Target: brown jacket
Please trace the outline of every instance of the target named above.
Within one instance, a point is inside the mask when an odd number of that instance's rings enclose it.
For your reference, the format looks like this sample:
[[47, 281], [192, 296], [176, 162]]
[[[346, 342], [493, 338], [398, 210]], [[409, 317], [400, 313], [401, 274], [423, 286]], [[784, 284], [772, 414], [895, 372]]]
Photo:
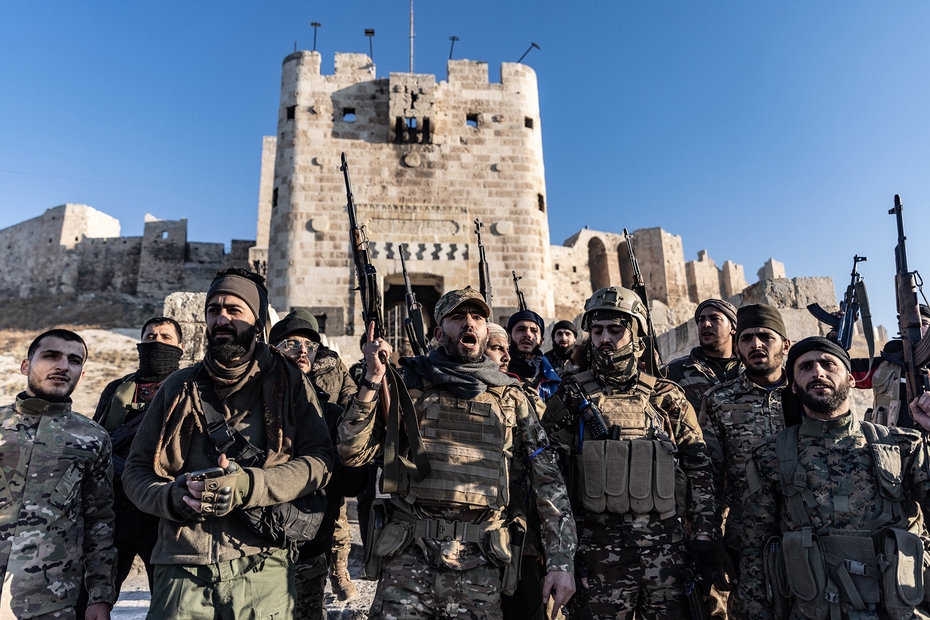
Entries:
[[[223, 517], [211, 517], [202, 522], [188, 521], [174, 507], [172, 487], [176, 477], [185, 473], [216, 466], [213, 445], [204, 427], [198, 383], [212, 385], [201, 363], [172, 374], [162, 385], [152, 402], [133, 444], [122, 479], [126, 494], [140, 510], [160, 517], [159, 538], [152, 556], [152, 564], [204, 565], [255, 555], [273, 546], [269, 541], [250, 531], [235, 512]], [[252, 488], [241, 508], [249, 508], [286, 502], [308, 494], [324, 486], [332, 470], [332, 445], [315, 393], [299, 369], [263, 344], [257, 344], [256, 356], [260, 369], [246, 385], [221, 401], [228, 419], [238, 419], [234, 427], [254, 445], [269, 452], [269, 461], [264, 468], [245, 468], [252, 479]], [[268, 390], [264, 383], [274, 380], [281, 389]], [[271, 403], [266, 396], [274, 393]]]

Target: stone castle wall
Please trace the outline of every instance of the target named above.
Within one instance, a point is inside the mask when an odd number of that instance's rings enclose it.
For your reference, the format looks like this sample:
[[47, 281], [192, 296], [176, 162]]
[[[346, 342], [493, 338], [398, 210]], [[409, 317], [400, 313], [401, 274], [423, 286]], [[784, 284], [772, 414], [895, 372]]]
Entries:
[[296, 52], [284, 60], [268, 247], [268, 284], [273, 305], [282, 311], [301, 306], [326, 317], [328, 333], [360, 334], [358, 298], [346, 305], [356, 284], [347, 242], [346, 194], [338, 157], [347, 152], [359, 220], [367, 226], [372, 243], [372, 259], [383, 281], [387, 308], [403, 299], [398, 246], [408, 244], [410, 277], [424, 303], [435, 302], [445, 290], [477, 284], [477, 253], [473, 220], [481, 219], [486, 226], [482, 234], [490, 266], [496, 318], [509, 316], [517, 306], [510, 270], [526, 276], [520, 286], [529, 304], [549, 317], [554, 311], [553, 293], [546, 278], [537, 277], [550, 272], [549, 239], [541, 133], [535, 73], [523, 64], [503, 63], [500, 83], [489, 82], [487, 63], [449, 60], [447, 80], [438, 83], [433, 75], [397, 73], [377, 79], [373, 62], [363, 54], [336, 54], [335, 75], [320, 75], [321, 56], [315, 52]]
[[206, 291], [216, 272], [227, 267], [249, 268], [249, 248], [255, 245], [253, 241], [233, 240], [229, 254], [221, 243], [188, 242], [187, 237], [187, 220], [159, 220], [147, 214], [142, 237], [121, 237], [119, 220], [85, 205], [67, 204], [47, 210], [40, 216], [0, 231], [0, 265], [0, 298], [29, 297], [41, 295], [110, 292], [147, 297], [162, 298], [175, 291]]

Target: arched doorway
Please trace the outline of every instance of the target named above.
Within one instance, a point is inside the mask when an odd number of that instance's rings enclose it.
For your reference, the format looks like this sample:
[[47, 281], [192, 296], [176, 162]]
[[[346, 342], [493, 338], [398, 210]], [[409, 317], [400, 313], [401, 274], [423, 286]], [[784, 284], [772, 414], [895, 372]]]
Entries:
[[611, 285], [610, 280], [606, 248], [602, 240], [597, 237], [592, 237], [588, 244], [588, 262], [591, 285], [594, 291]]

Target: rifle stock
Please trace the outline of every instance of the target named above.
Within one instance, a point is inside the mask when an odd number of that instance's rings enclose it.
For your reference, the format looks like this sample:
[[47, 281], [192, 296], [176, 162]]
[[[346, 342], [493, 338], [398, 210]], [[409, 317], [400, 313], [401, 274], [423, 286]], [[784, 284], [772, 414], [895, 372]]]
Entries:
[[917, 277], [916, 272], [909, 271], [907, 263], [906, 240], [903, 221], [903, 206], [899, 195], [894, 196], [894, 206], [888, 213], [896, 216], [898, 242], [895, 249], [896, 265], [895, 287], [899, 327], [899, 334], [902, 340], [904, 361], [903, 374], [905, 379], [907, 399], [909, 403], [930, 389], [930, 377], [926, 368], [917, 362], [917, 351], [921, 344], [921, 321], [919, 309]]
[[528, 307], [524, 295], [520, 290], [518, 282], [522, 277], [516, 276], [515, 271], [512, 271], [512, 274], [515, 292], [518, 299], [518, 305], [520, 311], [524, 311], [528, 309]]

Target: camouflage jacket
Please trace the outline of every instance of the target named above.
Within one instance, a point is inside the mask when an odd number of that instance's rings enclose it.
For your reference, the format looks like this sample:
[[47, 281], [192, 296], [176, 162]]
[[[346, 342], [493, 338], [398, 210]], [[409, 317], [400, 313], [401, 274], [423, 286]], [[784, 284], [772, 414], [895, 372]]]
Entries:
[[[687, 398], [696, 412], [700, 412], [703, 395], [711, 388], [722, 383], [736, 378], [743, 368], [735, 357], [726, 359], [710, 361], [706, 355], [700, 347], [695, 347], [688, 356], [682, 357], [671, 361], [667, 366], [667, 379], [676, 383], [683, 389]], [[718, 372], [723, 373], [721, 377]]]
[[[819, 421], [805, 416], [799, 430], [798, 461], [807, 471], [807, 489], [812, 493], [813, 505], [807, 507], [807, 514], [814, 535], [822, 536], [844, 531], [862, 531], [883, 512], [872, 454], [855, 416], [848, 414], [841, 418], [828, 421]], [[783, 496], [776, 437], [771, 435], [754, 448], [746, 469], [746, 490], [743, 501], [743, 531], [741, 572], [738, 588], [731, 599], [731, 610], [738, 619], [769, 620], [774, 616], [766, 597], [762, 551], [770, 537], [801, 528], [803, 524], [791, 512]], [[915, 502], [919, 502], [926, 511], [930, 487], [921, 437], [916, 431], [890, 428], [891, 437], [900, 452], [904, 498], [902, 508], [905, 514], [914, 515], [918, 513]], [[921, 528], [925, 549], [930, 543], [925, 530]], [[880, 617], [863, 612], [862, 618]]]
[[769, 391], [753, 383], [744, 373], [735, 379], [713, 388], [705, 394], [699, 418], [712, 464], [716, 493], [716, 525], [721, 526], [724, 507], [728, 510], [724, 539], [729, 547], [739, 550], [741, 537], [741, 509], [746, 466], [752, 447], [763, 439], [773, 436], [785, 428], [781, 397], [785, 384]]
[[[714, 493], [710, 462], [695, 412], [680, 387], [669, 381], [658, 378], [649, 402], [658, 410], [668, 416], [678, 450], [679, 465], [689, 479], [690, 495], [686, 515], [682, 518], [690, 524], [694, 536], [713, 533]], [[672, 528], [655, 513], [635, 516], [632, 520], [622, 518], [615, 521], [611, 518], [619, 516], [606, 513], [592, 515], [575, 502], [573, 508], [579, 527], [586, 518], [616, 526], [618, 537], [624, 545], [644, 547], [678, 541], [667, 540], [668, 532], [673, 531], [678, 539], [682, 538], [681, 528]], [[563, 469], [567, 478], [575, 465], [574, 460], [579, 451], [579, 428], [578, 403], [574, 403], [563, 388], [556, 396], [571, 413], [570, 419], [557, 419], [549, 412], [555, 403], [549, 401], [543, 422], [561, 458]], [[612, 398], [606, 391], [597, 398]], [[576, 491], [572, 489], [572, 498]]]
[[577, 345], [572, 347], [564, 354], [559, 353], [556, 349], [552, 349], [544, 354], [552, 366], [556, 373], [560, 376], [571, 374], [579, 371], [578, 365], [574, 363], [573, 358]]
[[[574, 571], [574, 556], [577, 544], [577, 535], [566, 488], [554, 454], [549, 449], [549, 441], [523, 391], [517, 385], [507, 389], [502, 398], [513, 399], [516, 425], [508, 429], [503, 455], [511, 464], [516, 458], [528, 465], [528, 487], [534, 490], [535, 504], [540, 520], [542, 544], [547, 571]], [[352, 467], [364, 465], [381, 456], [385, 427], [377, 405], [379, 401], [362, 402], [355, 398], [342, 419], [339, 429], [338, 453], [343, 463]], [[455, 520], [456, 516], [449, 511], [435, 515], [419, 506], [409, 507], [396, 496], [393, 501], [394, 510], [411, 511], [422, 518], [439, 517]], [[422, 388], [407, 376], [408, 387], [413, 391]], [[504, 520], [505, 514], [488, 515], [487, 520]]]
[[358, 389], [354, 380], [337, 354], [329, 349], [320, 347], [309, 374], [314, 383], [329, 395], [329, 402], [339, 405], [345, 410], [349, 407], [352, 397], [357, 393]]
[[3, 590], [0, 596], [0, 617], [29, 618], [75, 607], [83, 583], [87, 587], [90, 603], [115, 603], [116, 550], [113, 545], [114, 523], [110, 437], [106, 431], [86, 417], [72, 411], [69, 403], [52, 403], [20, 393], [14, 404], [0, 408], [0, 570], [3, 576]]

